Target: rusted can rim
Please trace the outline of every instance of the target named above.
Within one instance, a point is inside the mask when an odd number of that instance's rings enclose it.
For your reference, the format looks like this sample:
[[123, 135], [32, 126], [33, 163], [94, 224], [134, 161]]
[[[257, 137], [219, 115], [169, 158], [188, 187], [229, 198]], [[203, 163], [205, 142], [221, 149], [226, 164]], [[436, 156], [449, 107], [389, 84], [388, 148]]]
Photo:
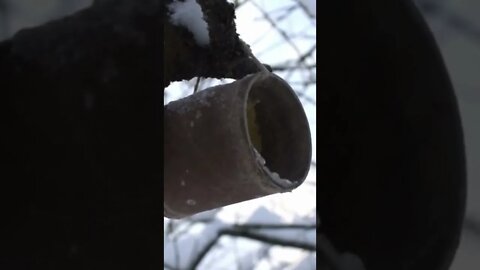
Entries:
[[[264, 175], [265, 179], [269, 179], [270, 183], [283, 190], [283, 191], [291, 191], [303, 183], [307, 176], [310, 168], [312, 151], [311, 146], [311, 135], [309, 127], [308, 119], [303, 108], [302, 104], [295, 92], [287, 82], [275, 74], [267, 71], [263, 71], [258, 73], [247, 75], [248, 76], [254, 76], [250, 83], [249, 87], [245, 88], [247, 92], [244, 96], [244, 124], [247, 138], [251, 154], [257, 162], [257, 165]], [[293, 179], [285, 178], [275, 171], [266, 166], [266, 160], [256, 148], [252, 140], [248, 122], [248, 106], [251, 90], [255, 91], [259, 87], [268, 80], [269, 86], [264, 88], [264, 90], [269, 91], [279, 91], [280, 89], [284, 89], [282, 94], [289, 96], [284, 98], [289, 102], [291, 106], [298, 106], [297, 110], [292, 110], [292, 112], [297, 114], [296, 120], [303, 123], [305, 136], [301, 140], [308, 143], [307, 151], [304, 154], [304, 159], [309, 160], [304, 163], [303, 173]], [[277, 87], [272, 87], [271, 83], [275, 83]]]

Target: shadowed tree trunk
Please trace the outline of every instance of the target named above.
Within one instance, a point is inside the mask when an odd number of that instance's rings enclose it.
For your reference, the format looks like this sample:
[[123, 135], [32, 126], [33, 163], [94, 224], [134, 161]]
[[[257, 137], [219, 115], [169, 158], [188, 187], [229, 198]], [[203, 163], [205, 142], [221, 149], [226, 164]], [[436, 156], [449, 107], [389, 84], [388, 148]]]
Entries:
[[160, 232], [162, 202], [161, 161], [161, 48], [160, 35], [162, 7], [159, 0], [122, 1], [99, 1], [88, 9], [38, 27], [22, 30], [10, 39], [0, 43], [1, 105], [1, 157], [0, 206], [2, 217], [0, 228], [0, 269], [159, 269], [161, 261]]
[[465, 206], [466, 185], [465, 162], [462, 128], [456, 98], [440, 53], [427, 26], [411, 1], [391, 1], [369, 0], [322, 3], [319, 9], [325, 12], [318, 17], [325, 19], [318, 38], [325, 41], [320, 45], [322, 78], [318, 93], [319, 97], [318, 178], [318, 206], [322, 230], [339, 250], [359, 254], [368, 270], [381, 269], [448, 269], [458, 246]]

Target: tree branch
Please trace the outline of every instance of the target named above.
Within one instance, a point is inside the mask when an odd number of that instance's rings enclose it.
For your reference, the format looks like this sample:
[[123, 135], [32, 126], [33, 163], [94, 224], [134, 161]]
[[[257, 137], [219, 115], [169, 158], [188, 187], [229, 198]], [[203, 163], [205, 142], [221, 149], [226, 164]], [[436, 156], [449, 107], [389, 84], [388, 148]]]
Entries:
[[267, 236], [262, 234], [249, 231], [241, 231], [234, 228], [232, 229], [225, 229], [220, 232], [221, 235], [239, 236], [240, 237], [251, 239], [263, 242], [268, 244], [289, 247], [293, 247], [302, 249], [310, 251], [316, 251], [316, 245], [314, 245], [298, 241], [294, 241]]
[[253, 230], [262, 229], [269, 229], [273, 230], [280, 229], [298, 229], [307, 230], [316, 229], [317, 224], [260, 224], [250, 223], [248, 224], [239, 225], [234, 225], [234, 228], [239, 231]]
[[[198, 46], [193, 39], [193, 35], [185, 28], [172, 24], [168, 12], [163, 21], [165, 35], [164, 56], [164, 88], [174, 81], [188, 80], [194, 77], [229, 78], [239, 79], [248, 74], [260, 71], [256, 64], [243, 49], [242, 44], [237, 34], [234, 20], [235, 16], [233, 5], [224, 0], [199, 0], [198, 2], [202, 9], [204, 16], [209, 28], [210, 45], [204, 47]], [[165, 7], [168, 11], [168, 0]]]
[[316, 229], [316, 225], [290, 224], [291, 225], [273, 224], [246, 224], [244, 225], [233, 225], [232, 227], [219, 230], [215, 237], [209, 241], [195, 257], [191, 262], [188, 269], [196, 269], [203, 259], [207, 256], [208, 252], [212, 249], [220, 238], [225, 235], [246, 238], [266, 243], [272, 245], [276, 245], [304, 249], [310, 251], [315, 251], [317, 246], [299, 241], [295, 241], [268, 236], [257, 232], [253, 232], [253, 230], [264, 229], [270, 229], [274, 230], [281, 229], [300, 229], [307, 230]]

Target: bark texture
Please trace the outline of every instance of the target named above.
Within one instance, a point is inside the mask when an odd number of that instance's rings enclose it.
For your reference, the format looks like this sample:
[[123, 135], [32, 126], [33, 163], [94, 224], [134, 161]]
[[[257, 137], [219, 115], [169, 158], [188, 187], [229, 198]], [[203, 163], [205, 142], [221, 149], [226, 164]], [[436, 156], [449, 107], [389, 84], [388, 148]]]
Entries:
[[164, 87], [168, 86], [171, 82], [189, 79], [198, 76], [216, 78], [231, 78], [238, 79], [248, 74], [260, 71], [259, 69], [249, 56], [242, 48], [236, 29], [234, 8], [233, 4], [229, 3], [224, 0], [198, 0], [209, 28], [209, 32], [210, 42], [209, 46], [201, 47], [196, 44], [191, 33], [184, 27], [172, 24], [170, 17], [171, 11], [168, 6], [172, 1], [166, 0], [165, 5], [166, 15], [163, 22], [164, 30]]

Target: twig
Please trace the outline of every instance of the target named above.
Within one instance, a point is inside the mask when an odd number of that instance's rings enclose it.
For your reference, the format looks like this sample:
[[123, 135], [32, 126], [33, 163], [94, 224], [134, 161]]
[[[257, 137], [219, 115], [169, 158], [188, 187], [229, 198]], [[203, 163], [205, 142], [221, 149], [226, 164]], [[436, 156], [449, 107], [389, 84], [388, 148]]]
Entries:
[[250, 48], [243, 40], [239, 38], [239, 41], [243, 50], [247, 53], [259, 69], [263, 72], [269, 72], [267, 68], [256, 58]]
[[310, 251], [316, 251], [316, 245], [308, 244], [303, 242], [287, 240], [288, 239], [283, 239], [272, 237], [257, 233], [246, 231], [241, 231], [234, 229], [225, 229], [220, 232], [220, 235], [224, 235], [237, 236], [241, 237], [255, 240], [270, 244], [275, 245], [298, 248]]
[[201, 262], [208, 253], [215, 245], [219, 238], [224, 235], [241, 237], [259, 241], [272, 245], [276, 245], [290, 247], [298, 248], [310, 251], [316, 251], [316, 245], [307, 243], [268, 236], [250, 231], [254, 229], [290, 229], [294, 228], [309, 229], [316, 229], [316, 225], [298, 225], [264, 224], [250, 224], [246, 225], [235, 225], [231, 228], [221, 229], [213, 239], [209, 241], [191, 263], [188, 269], [195, 269]]
[[234, 225], [234, 228], [238, 230], [246, 230], [267, 229], [274, 229], [272, 230], [279, 229], [300, 229], [307, 230], [316, 229], [316, 224], [304, 224], [306, 225], [298, 224], [285, 225], [283, 224], [257, 224], [249, 223], [251, 224], [239, 225]]
[[191, 263], [189, 269], [195, 270], [200, 263], [210, 250], [216, 243], [221, 236], [221, 233], [218, 233], [216, 237], [211, 240], [200, 252]]
[[307, 65], [306, 65], [302, 67], [295, 66], [281, 65], [272, 66], [272, 71], [280, 71], [291, 70], [303, 68], [304, 69], [316, 69], [316, 62], [315, 64]]
[[198, 77], [197, 78], [194, 88], [194, 92], [192, 93], [196, 93], [198, 90], [199, 85], [201, 77], [200, 76]]

